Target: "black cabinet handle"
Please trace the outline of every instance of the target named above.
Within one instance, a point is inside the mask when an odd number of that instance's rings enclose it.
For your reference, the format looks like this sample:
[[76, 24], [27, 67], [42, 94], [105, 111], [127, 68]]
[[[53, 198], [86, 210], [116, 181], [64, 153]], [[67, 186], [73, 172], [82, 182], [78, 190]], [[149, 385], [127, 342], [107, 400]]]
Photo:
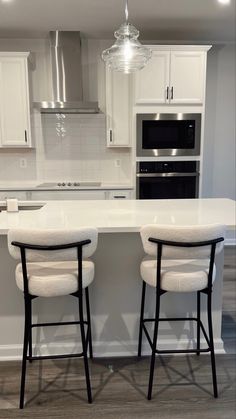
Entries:
[[27, 131], [25, 129], [25, 143], [27, 143]]
[[167, 87], [166, 90], [166, 98], [168, 101], [169, 97], [169, 87]]
[[174, 95], [174, 90], [172, 85], [171, 90], [171, 99], [173, 99]]
[[114, 141], [113, 140], [112, 130], [110, 130], [110, 142]]
[[119, 196], [115, 195], [114, 194], [114, 199], [125, 199], [126, 197], [127, 196], [123, 196], [119, 195], [121, 196], [117, 195]]

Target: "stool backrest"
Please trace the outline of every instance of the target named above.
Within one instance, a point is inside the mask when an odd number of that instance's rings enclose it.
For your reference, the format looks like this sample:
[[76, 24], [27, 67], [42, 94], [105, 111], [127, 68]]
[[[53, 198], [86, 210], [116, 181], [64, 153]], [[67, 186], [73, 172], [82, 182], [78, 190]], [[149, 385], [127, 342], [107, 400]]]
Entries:
[[[17, 242], [30, 245], [43, 246], [49, 246], [64, 245], [76, 243], [86, 240], [90, 240], [90, 243], [83, 246], [83, 258], [88, 258], [94, 253], [97, 247], [98, 233], [97, 228], [87, 227], [76, 229], [45, 229], [41, 230], [33, 229], [11, 229], [8, 233], [8, 246], [11, 256], [17, 260], [21, 260], [21, 253], [19, 247], [12, 245], [12, 242]], [[77, 248], [73, 246], [73, 248], [57, 250], [40, 250], [26, 249], [26, 258], [28, 262], [67, 261], [77, 260]]]
[[[221, 237], [225, 238], [225, 226], [218, 224], [191, 226], [181, 226], [165, 225], [159, 226], [155, 224], [152, 224], [142, 227], [140, 232], [144, 250], [149, 256], [157, 256], [157, 244], [150, 242], [148, 238], [152, 238], [166, 241], [186, 243], [203, 242], [220, 238]], [[210, 257], [211, 246], [192, 247], [178, 247], [163, 245], [162, 254], [162, 258], [175, 259], [201, 259]], [[221, 242], [216, 244], [216, 254], [222, 250], [223, 246], [223, 242]]]

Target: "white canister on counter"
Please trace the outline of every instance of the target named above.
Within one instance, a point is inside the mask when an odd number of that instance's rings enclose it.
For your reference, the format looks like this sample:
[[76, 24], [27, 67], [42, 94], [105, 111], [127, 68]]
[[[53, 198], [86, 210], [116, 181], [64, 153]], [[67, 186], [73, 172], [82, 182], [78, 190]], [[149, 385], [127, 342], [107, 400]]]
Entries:
[[8, 198], [6, 199], [7, 207], [7, 212], [18, 212], [18, 202], [17, 198]]

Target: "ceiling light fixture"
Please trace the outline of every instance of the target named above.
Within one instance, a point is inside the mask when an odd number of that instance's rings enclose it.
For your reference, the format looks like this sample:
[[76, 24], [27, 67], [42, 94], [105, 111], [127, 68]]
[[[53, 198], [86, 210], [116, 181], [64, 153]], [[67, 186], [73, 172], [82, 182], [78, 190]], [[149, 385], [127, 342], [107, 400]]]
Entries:
[[150, 49], [142, 45], [138, 40], [139, 35], [139, 31], [132, 25], [128, 21], [128, 0], [126, 0], [125, 5], [125, 16], [126, 20], [114, 34], [116, 41], [111, 47], [107, 49], [102, 52], [102, 58], [111, 69], [129, 74], [141, 69], [144, 68], [148, 61], [151, 57], [152, 53]]

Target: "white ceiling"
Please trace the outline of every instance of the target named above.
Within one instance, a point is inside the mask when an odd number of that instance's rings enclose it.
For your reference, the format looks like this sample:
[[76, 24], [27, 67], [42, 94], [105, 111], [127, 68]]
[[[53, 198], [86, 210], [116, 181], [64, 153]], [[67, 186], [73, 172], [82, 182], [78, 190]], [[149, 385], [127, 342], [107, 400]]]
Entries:
[[[50, 30], [80, 30], [85, 37], [106, 38], [112, 38], [114, 30], [124, 21], [124, 0], [0, 0], [0, 37], [35, 37], [44, 36]], [[235, 40], [235, 0], [231, 0], [230, 6], [219, 4], [218, 0], [129, 0], [129, 7], [130, 21], [141, 31], [141, 39], [152, 40], [173, 40], [224, 42], [231, 42]]]

